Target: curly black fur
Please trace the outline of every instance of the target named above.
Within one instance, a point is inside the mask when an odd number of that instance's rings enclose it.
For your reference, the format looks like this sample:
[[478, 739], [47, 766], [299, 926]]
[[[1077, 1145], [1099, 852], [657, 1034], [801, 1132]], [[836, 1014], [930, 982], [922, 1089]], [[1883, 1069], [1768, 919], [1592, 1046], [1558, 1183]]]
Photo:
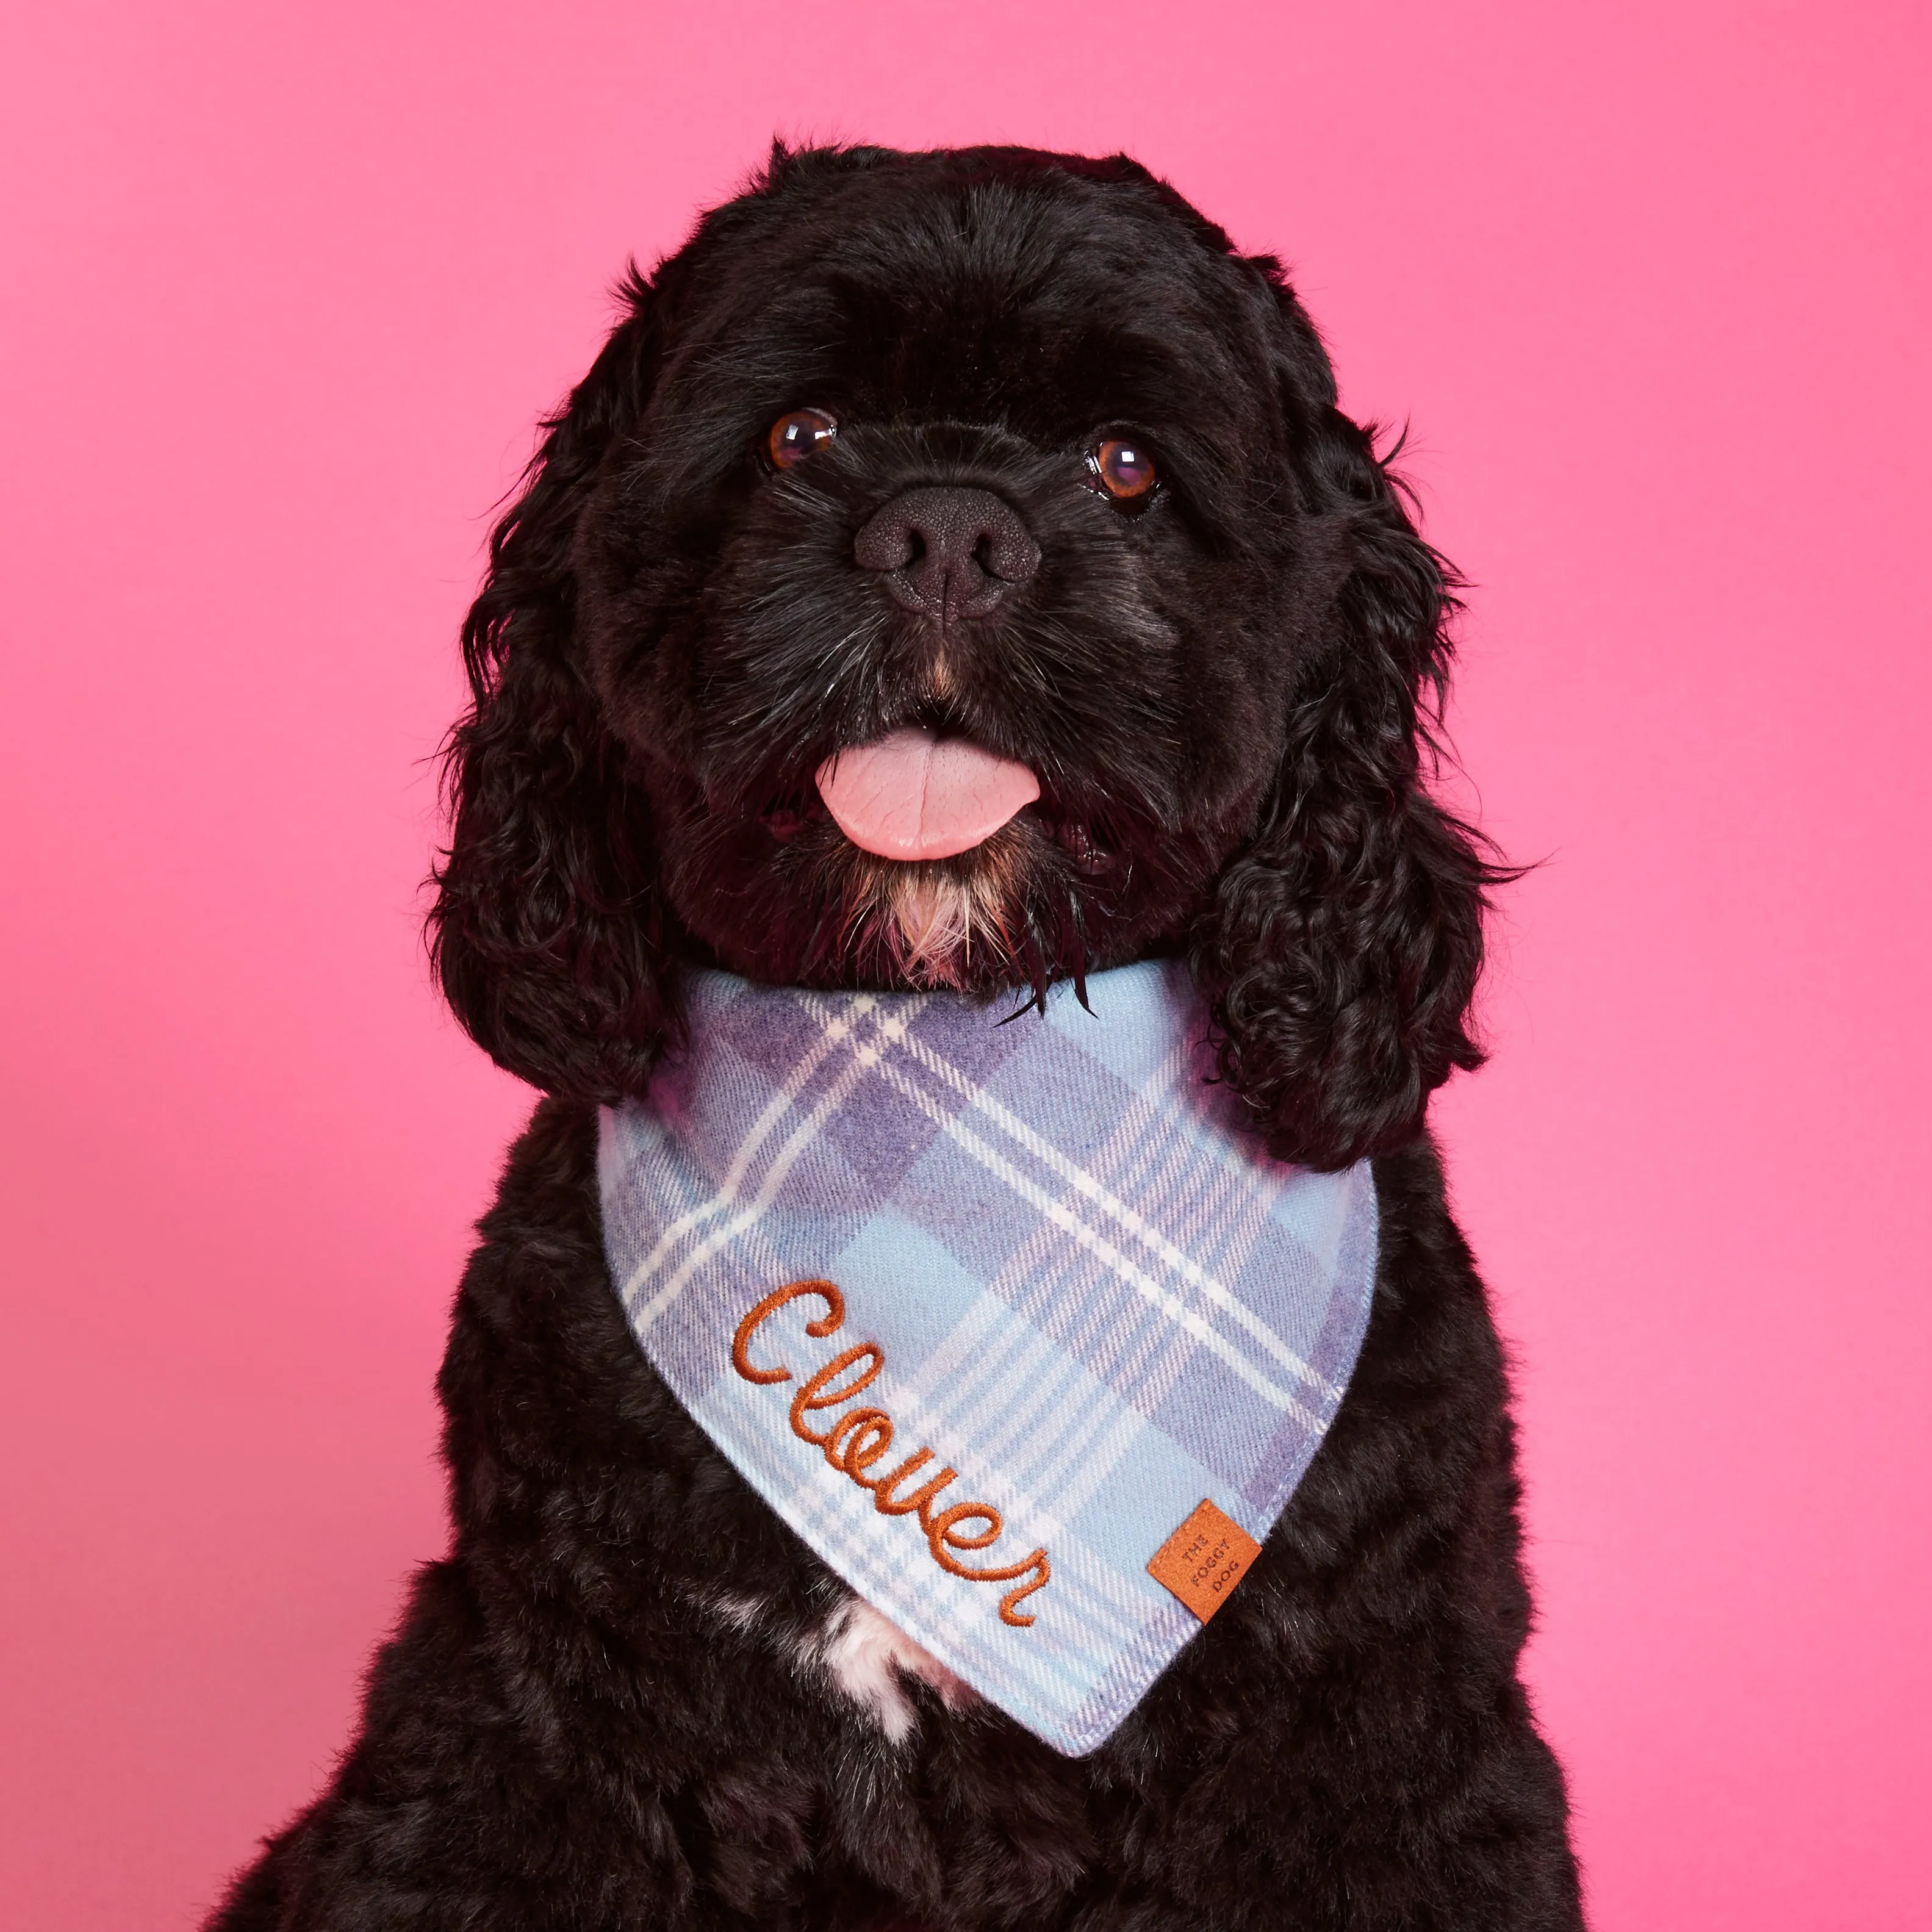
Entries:
[[[551, 1094], [514, 1153], [464, 1281], [441, 1384], [456, 1532], [371, 1672], [362, 1730], [327, 1792], [268, 1847], [212, 1922], [223, 1932], [934, 1926], [949, 1932], [1162, 1932], [1180, 1927], [1548, 1932], [1580, 1924], [1560, 1773], [1534, 1729], [1515, 1671], [1528, 1625], [1502, 1353], [1422, 1124], [1430, 1092], [1479, 1056], [1467, 1028], [1491, 867], [1476, 838], [1428, 794], [1429, 725], [1446, 676], [1450, 574], [1416, 533], [1370, 434], [1342, 415], [1321, 344], [1272, 260], [1237, 256], [1220, 232], [1137, 165], [992, 149], [913, 156], [855, 148], [788, 153], [624, 300], [625, 318], [547, 434], [464, 633], [474, 702], [448, 758], [454, 824], [433, 929], [451, 1004], [491, 1054]], [[1066, 1760], [984, 1704], [952, 1708], [908, 1676], [919, 1722], [896, 1743], [813, 1660], [848, 1592], [724, 1462], [639, 1354], [609, 1287], [599, 1236], [594, 1105], [638, 1092], [680, 1027], [680, 972], [694, 961], [788, 982], [891, 986], [924, 969], [893, 944], [891, 863], [856, 851], [818, 808], [811, 775], [827, 754], [910, 722], [970, 736], [1038, 773], [1041, 800], [980, 848], [928, 868], [991, 910], [978, 952], [947, 964], [955, 982], [990, 993], [1162, 952], [1186, 955], [1212, 1008], [1225, 1076], [1276, 1154], [1324, 1168], [1375, 1156], [1382, 1246], [1370, 1334], [1340, 1416], [1254, 1570], [1102, 1750]], [[1040, 571], [991, 616], [943, 630], [882, 598], [850, 556], [854, 530], [898, 490], [938, 483], [998, 492], [1040, 545]], [[1084, 450], [1123, 425], [1159, 453], [1160, 490], [1131, 515], [1086, 487]], [[774, 418], [808, 404], [837, 415], [836, 443], [782, 473], [754, 454]]]

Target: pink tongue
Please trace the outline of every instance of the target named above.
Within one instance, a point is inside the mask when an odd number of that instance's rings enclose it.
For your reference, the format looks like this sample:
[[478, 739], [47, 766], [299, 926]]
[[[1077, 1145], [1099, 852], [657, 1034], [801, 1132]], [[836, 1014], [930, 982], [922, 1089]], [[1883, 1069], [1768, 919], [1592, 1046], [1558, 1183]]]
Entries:
[[871, 745], [843, 749], [819, 768], [814, 778], [824, 802], [848, 838], [865, 850], [896, 860], [936, 860], [959, 854], [980, 843], [1040, 795], [1039, 783], [1030, 770], [958, 738], [936, 740], [924, 730], [905, 728]]

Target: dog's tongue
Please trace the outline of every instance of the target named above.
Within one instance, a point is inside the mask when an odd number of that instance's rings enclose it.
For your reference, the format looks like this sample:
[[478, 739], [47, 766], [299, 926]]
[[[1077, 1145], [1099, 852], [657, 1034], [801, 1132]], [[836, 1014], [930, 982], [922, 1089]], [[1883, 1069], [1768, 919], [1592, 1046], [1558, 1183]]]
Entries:
[[1039, 783], [1030, 770], [961, 739], [936, 740], [924, 730], [905, 728], [870, 745], [843, 749], [819, 767], [814, 778], [823, 801], [842, 830], [856, 846], [880, 856], [905, 861], [940, 859], [965, 851], [986, 838], [1040, 795]]

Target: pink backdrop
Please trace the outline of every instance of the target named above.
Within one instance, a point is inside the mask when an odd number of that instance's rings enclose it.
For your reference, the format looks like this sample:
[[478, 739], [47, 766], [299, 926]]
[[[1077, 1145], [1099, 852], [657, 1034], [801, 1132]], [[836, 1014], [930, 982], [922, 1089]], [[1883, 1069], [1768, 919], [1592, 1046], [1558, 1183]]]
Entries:
[[1486, 1003], [1496, 1062], [1441, 1103], [1458, 1198], [1517, 1352], [1541, 1629], [1532, 1665], [1540, 1710], [1570, 1769], [1594, 1922], [1602, 1932], [1861, 1928], [1930, 1923], [1927, 1377], [1927, 522], [1925, 12], [1905, 4], [1101, 4], [865, 0], [283, 8], [70, 0], [16, 12], [5, 64], [4, 632], [4, 1342], [0, 1342], [0, 1898], [16, 1932], [188, 1926], [251, 1844], [324, 1777], [407, 1570], [442, 1543], [430, 1384], [466, 1233], [530, 1097], [469, 1048], [430, 997], [417, 933], [434, 796], [427, 758], [459, 700], [453, 640], [490, 506], [528, 453], [532, 420], [587, 363], [626, 253], [652, 256], [752, 165], [774, 128], [917, 145], [996, 139], [1140, 154], [1253, 246], [1279, 249], [1335, 344], [1350, 406], [1412, 424], [1431, 532], [1475, 580], [1455, 730], [1484, 818], [1512, 854], [1547, 862], [1508, 896]]

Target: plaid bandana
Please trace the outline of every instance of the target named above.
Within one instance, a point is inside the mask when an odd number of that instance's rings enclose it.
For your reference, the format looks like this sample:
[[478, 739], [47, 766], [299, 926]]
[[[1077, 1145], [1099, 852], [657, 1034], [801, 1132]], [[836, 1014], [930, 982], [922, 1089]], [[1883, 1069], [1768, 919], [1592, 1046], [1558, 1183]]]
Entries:
[[1102, 1744], [1239, 1579], [1285, 1506], [1338, 1408], [1364, 1332], [1376, 1272], [1378, 1220], [1370, 1163], [1324, 1175], [1274, 1162], [1234, 1126], [1224, 1090], [1206, 1084], [1205, 1016], [1180, 966], [1150, 962], [1090, 978], [1090, 1013], [1057, 987], [1042, 1016], [953, 994], [820, 994], [699, 974], [690, 983], [691, 1046], [638, 1101], [602, 1114], [600, 1167], [606, 1255], [639, 1346], [694, 1418], [778, 1514], [864, 1598], [996, 1706], [1066, 1755]]

